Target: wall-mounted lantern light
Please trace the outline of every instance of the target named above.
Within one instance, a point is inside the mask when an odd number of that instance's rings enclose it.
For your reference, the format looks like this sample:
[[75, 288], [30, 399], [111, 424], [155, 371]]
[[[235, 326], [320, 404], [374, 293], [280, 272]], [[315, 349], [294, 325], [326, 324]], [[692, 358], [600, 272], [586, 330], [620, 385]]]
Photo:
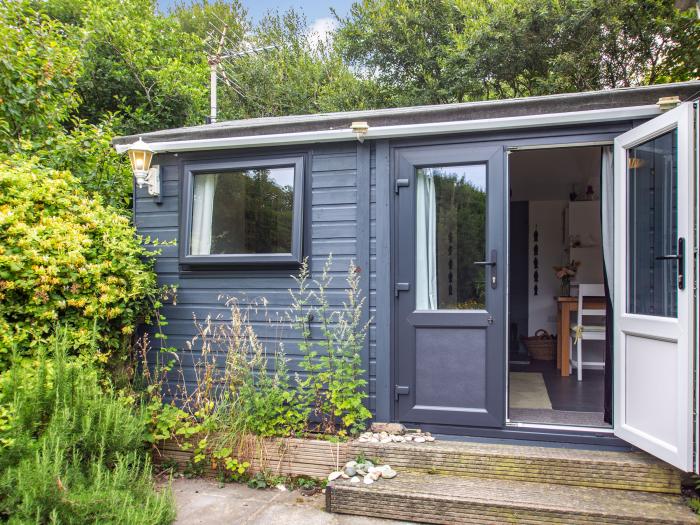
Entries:
[[152, 196], [160, 196], [160, 190], [159, 165], [150, 167], [153, 156], [153, 150], [140, 137], [139, 140], [128, 147], [127, 151], [137, 186], [141, 188], [146, 184], [148, 188], [148, 194]]

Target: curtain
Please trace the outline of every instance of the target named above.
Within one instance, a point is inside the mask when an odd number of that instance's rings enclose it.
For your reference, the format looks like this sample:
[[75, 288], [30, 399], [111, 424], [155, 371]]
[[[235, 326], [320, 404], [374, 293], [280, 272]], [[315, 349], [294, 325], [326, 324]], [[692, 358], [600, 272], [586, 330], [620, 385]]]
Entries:
[[211, 255], [212, 226], [214, 199], [218, 175], [216, 174], [201, 174], [194, 176], [194, 183], [192, 213], [191, 250], [191, 255]]
[[613, 153], [612, 146], [606, 146], [602, 148], [601, 161], [601, 209], [602, 243], [604, 266], [611, 292], [614, 293], [614, 271], [613, 267], [614, 247], [613, 225], [614, 215], [614, 184], [613, 161]]
[[418, 170], [416, 178], [416, 192], [417, 196], [416, 205], [416, 309], [423, 310], [432, 310], [437, 309], [437, 280], [436, 265], [437, 261], [436, 248], [436, 200], [434, 180], [429, 170]]
[[612, 406], [613, 402], [613, 341], [614, 337], [613, 314], [614, 274], [614, 178], [613, 159], [613, 151], [612, 146], [603, 146], [601, 153], [601, 233], [604, 268], [604, 283], [606, 295], [606, 331], [605, 354], [604, 389], [604, 421], [613, 424]]

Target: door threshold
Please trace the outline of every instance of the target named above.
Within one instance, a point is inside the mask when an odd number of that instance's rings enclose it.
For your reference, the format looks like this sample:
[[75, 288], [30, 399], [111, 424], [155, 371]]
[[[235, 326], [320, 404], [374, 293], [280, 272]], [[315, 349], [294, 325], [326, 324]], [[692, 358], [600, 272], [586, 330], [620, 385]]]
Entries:
[[550, 424], [543, 424], [520, 422], [516, 422], [506, 421], [506, 428], [533, 429], [566, 431], [581, 432], [585, 432], [599, 434], [613, 434], [614, 430], [611, 428], [582, 426], [564, 425]]

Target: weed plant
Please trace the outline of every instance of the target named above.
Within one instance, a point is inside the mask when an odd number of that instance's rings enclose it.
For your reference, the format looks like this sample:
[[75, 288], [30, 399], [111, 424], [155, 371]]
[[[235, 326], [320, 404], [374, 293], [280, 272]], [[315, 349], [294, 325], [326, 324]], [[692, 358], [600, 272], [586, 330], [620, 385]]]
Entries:
[[[329, 256], [318, 279], [313, 279], [306, 260], [295, 278], [296, 288], [289, 290], [292, 307], [272, 319], [268, 313], [266, 299], [260, 298], [243, 305], [236, 299], [228, 300], [230, 319], [224, 321], [208, 317], [201, 321], [195, 320], [197, 334], [188, 344], [187, 352], [198, 357], [188, 371], [195, 381], [185, 381], [185, 370], [177, 353], [167, 354], [158, 353], [155, 366], [148, 360], [149, 350], [147, 342], [141, 345], [148, 412], [149, 440], [154, 443], [170, 438], [179, 442], [180, 448], [194, 452], [187, 471], [191, 476], [201, 472], [206, 464], [218, 471], [220, 479], [239, 480], [249, 478], [250, 461], [266, 468], [265, 438], [309, 435], [343, 437], [361, 430], [371, 414], [365, 405], [367, 398], [365, 372], [362, 367], [361, 355], [368, 329], [368, 321], [363, 319], [364, 305], [357, 266], [351, 263], [346, 279], [345, 296], [342, 306], [331, 306], [329, 299], [332, 260]], [[296, 374], [290, 372], [282, 341], [297, 339], [301, 356]], [[272, 343], [261, 341], [254, 328], [253, 318], [270, 332], [277, 334]]]

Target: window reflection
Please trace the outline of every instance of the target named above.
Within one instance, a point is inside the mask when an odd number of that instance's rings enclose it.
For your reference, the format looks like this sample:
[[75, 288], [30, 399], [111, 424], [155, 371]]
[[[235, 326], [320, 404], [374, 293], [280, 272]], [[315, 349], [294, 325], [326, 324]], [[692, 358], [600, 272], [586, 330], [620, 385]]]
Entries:
[[264, 254], [291, 253], [292, 247], [294, 192], [294, 167], [226, 171], [218, 173], [196, 174], [194, 178], [191, 242], [190, 251], [192, 255], [226, 254]]
[[629, 150], [628, 155], [628, 251], [628, 309], [629, 313], [670, 317], [677, 317], [677, 260], [661, 256], [677, 254], [677, 130], [673, 130]]
[[486, 182], [486, 165], [475, 165], [427, 167], [416, 170], [416, 309], [485, 309], [485, 270], [473, 262], [485, 260]]

